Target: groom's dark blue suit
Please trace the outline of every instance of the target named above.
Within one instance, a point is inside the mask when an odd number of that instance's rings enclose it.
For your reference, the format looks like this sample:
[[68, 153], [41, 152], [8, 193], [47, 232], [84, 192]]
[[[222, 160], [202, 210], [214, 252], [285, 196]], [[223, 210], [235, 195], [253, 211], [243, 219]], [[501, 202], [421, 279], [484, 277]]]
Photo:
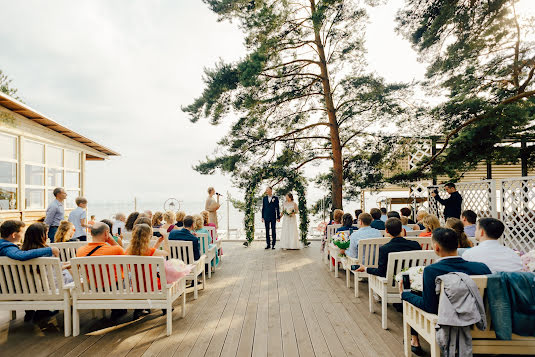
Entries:
[[[263, 197], [262, 214], [262, 219], [264, 220], [266, 231], [266, 242], [268, 247], [270, 246], [274, 247], [276, 242], [276, 222], [280, 217], [280, 210], [278, 197], [272, 196], [271, 202], [267, 196]], [[272, 232], [272, 240], [271, 245], [270, 242], [270, 227]]]

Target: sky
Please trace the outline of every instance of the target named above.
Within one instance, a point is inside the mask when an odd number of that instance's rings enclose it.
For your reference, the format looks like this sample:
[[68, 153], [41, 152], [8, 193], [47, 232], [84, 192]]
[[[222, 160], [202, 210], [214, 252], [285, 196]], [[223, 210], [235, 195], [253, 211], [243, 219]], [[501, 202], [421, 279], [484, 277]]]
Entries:
[[[21, 1], [1, 0], [2, 18], [0, 28], [0, 67], [13, 81], [25, 103], [71, 129], [122, 154], [105, 162], [91, 162], [87, 164], [86, 196], [93, 201], [124, 201], [137, 197], [143, 200], [164, 200], [171, 196], [181, 200], [204, 202], [208, 185], [221, 192], [229, 191], [239, 196], [240, 192], [231, 187], [230, 178], [221, 175], [203, 176], [193, 170], [192, 166], [212, 154], [217, 147], [217, 141], [227, 132], [228, 124], [212, 127], [206, 120], [192, 124], [180, 107], [191, 103], [203, 90], [203, 69], [214, 65], [219, 60], [232, 61], [244, 56], [243, 35], [235, 23], [220, 22], [201, 0], [126, 1], [80, 0]], [[394, 32], [394, 17], [403, 0], [390, 0], [387, 6], [380, 6], [369, 11], [371, 20], [367, 30], [368, 61], [372, 69], [390, 81], [409, 81], [423, 78], [425, 65], [417, 61], [417, 56], [408, 43]], [[311, 189], [309, 203], [322, 194]]]

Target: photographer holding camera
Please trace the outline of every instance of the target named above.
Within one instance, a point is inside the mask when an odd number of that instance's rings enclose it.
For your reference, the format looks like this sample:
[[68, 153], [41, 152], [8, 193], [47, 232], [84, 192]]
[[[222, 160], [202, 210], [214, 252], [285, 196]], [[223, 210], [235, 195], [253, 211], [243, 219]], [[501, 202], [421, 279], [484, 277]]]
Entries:
[[431, 193], [431, 195], [437, 202], [441, 203], [444, 207], [444, 219], [446, 220], [451, 217], [460, 219], [461, 213], [462, 197], [456, 189], [455, 184], [451, 183], [446, 183], [444, 186], [445, 191], [451, 196], [446, 199], [441, 198], [438, 194], [438, 189]]

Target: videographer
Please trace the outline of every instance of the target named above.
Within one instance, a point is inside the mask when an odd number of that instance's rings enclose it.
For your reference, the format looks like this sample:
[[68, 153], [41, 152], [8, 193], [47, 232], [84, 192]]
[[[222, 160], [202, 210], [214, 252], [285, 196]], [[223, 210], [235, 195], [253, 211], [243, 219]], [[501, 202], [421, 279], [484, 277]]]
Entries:
[[437, 202], [441, 203], [444, 207], [444, 219], [446, 220], [451, 217], [458, 218], [459, 220], [461, 213], [462, 197], [457, 191], [454, 183], [446, 183], [444, 186], [445, 191], [451, 196], [446, 199], [442, 199], [438, 194], [438, 189], [431, 193], [431, 195]]

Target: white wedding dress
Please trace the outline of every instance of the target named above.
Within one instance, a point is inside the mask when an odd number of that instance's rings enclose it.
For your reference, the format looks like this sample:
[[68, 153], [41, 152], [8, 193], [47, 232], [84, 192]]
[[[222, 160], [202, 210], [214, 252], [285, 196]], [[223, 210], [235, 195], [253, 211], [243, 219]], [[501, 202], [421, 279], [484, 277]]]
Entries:
[[[297, 218], [298, 208], [295, 202], [284, 202], [282, 206], [283, 211], [282, 226], [280, 244], [281, 248], [286, 249], [300, 249], [303, 247], [302, 243], [299, 238], [299, 234], [297, 224]], [[284, 215], [284, 211], [291, 212], [292, 210], [296, 213], [292, 216], [285, 214]]]

